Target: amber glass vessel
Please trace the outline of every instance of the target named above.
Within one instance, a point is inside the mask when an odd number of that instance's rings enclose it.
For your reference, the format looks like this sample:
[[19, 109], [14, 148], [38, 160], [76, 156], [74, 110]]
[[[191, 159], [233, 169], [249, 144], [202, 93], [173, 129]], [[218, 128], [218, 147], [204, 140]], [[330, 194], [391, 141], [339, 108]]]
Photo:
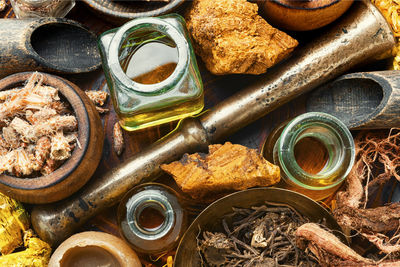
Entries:
[[178, 243], [187, 227], [187, 218], [185, 210], [182, 207], [175, 191], [165, 185], [154, 183], [147, 183], [134, 188], [125, 195], [118, 208], [118, 222], [120, 233], [132, 246], [135, 250], [143, 253], [158, 254], [173, 249]]

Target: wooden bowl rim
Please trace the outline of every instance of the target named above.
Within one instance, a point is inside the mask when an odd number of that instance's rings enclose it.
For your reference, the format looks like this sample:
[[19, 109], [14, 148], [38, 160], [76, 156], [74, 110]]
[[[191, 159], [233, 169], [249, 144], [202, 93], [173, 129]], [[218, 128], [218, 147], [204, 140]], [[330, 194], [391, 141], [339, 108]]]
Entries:
[[279, 0], [267, 0], [278, 5], [289, 9], [298, 10], [314, 11], [324, 9], [336, 4], [342, 1], [352, 1], [350, 0], [334, 0], [328, 4], [327, 4], [323, 6], [319, 6], [314, 8], [310, 8], [297, 6], [292, 6], [284, 3]]
[[[83, 159], [87, 151], [89, 144], [90, 129], [89, 116], [83, 101], [79, 95], [63, 78], [45, 73], [39, 72], [44, 78], [44, 84], [57, 87], [61, 95], [68, 100], [76, 116], [78, 124], [78, 138], [81, 148], [77, 147], [73, 150], [70, 158], [69, 158], [51, 174], [43, 176], [30, 178], [20, 178], [4, 174], [0, 174], [0, 183], [12, 188], [26, 190], [36, 190], [51, 187], [67, 179], [72, 172], [77, 168]], [[35, 72], [24, 72], [22, 73], [17, 73], [6, 77], [0, 80], [0, 91], [13, 88], [18, 85], [23, 83]]]
[[[172, 0], [164, 6], [158, 8], [143, 12], [131, 12], [115, 11], [104, 6], [100, 0], [81, 0], [91, 8], [100, 13], [117, 18], [122, 19], [128, 20], [141, 17], [149, 17], [163, 15], [169, 13], [177, 8], [185, 2], [185, 0]], [[147, 4], [144, 0], [142, 4]]]

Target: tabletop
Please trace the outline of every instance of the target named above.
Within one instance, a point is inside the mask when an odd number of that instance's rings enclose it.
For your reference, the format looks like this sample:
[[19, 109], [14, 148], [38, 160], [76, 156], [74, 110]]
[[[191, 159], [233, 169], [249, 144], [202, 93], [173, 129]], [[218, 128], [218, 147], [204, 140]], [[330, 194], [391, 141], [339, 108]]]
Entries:
[[[102, 159], [95, 173], [91, 179], [94, 179], [111, 168], [117, 166], [126, 159], [145, 148], [172, 130], [176, 127], [176, 122], [169, 123], [158, 127], [149, 128], [141, 131], [128, 132], [124, 131], [125, 149], [121, 156], [117, 156], [112, 147], [112, 141], [113, 125], [118, 120], [109, 99], [105, 107], [111, 109], [107, 114], [101, 115], [105, 136]], [[288, 119], [305, 112], [305, 100], [308, 95], [304, 95], [298, 97], [251, 124], [243, 128], [236, 133], [225, 140], [252, 148], [258, 149], [260, 151], [267, 136], [276, 126]], [[200, 58], [198, 58], [198, 62], [205, 90], [205, 109], [210, 108], [239, 91], [257, 77], [248, 75], [235, 75], [217, 76], [213, 75], [207, 71]], [[82, 2], [78, 1], [75, 7], [66, 17], [75, 20], [83, 24], [98, 35], [107, 30], [117, 27], [119, 25], [113, 25], [96, 16], [89, 7]], [[83, 90], [108, 90], [102, 68], [90, 73], [71, 75], [60, 75], [76, 84]], [[110, 233], [119, 236], [118, 229], [116, 223], [116, 215], [115, 208], [111, 208], [91, 220], [80, 230], [98, 230]], [[162, 266], [165, 262], [166, 257], [165, 255], [159, 259], [142, 255], [141, 257], [143, 262], [146, 266]], [[15, 18], [9, 0], [7, 0], [7, 9], [0, 13], [0, 17], [7, 18]], [[157, 181], [170, 185], [176, 189], [173, 179], [167, 175], [159, 178]], [[303, 40], [307, 40], [310, 33], [299, 36], [293, 36], [299, 40], [301, 45]], [[370, 69], [379, 69], [379, 65], [372, 65]]]

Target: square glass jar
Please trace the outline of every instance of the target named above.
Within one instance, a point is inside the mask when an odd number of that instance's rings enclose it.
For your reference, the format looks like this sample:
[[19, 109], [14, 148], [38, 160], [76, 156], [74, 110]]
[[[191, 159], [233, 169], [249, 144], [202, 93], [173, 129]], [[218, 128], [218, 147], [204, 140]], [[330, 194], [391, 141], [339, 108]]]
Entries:
[[[203, 87], [195, 56], [183, 18], [175, 14], [154, 18], [140, 18], [132, 20], [119, 28], [110, 30], [102, 34], [99, 38], [99, 46], [105, 75], [115, 110], [119, 118], [121, 126], [126, 130], [133, 131], [184, 118], [198, 113], [204, 108], [204, 98]], [[175, 68], [168, 77], [156, 83], [147, 84], [138, 82], [129, 77], [121, 65], [121, 61], [135, 53], [144, 45], [151, 43], [159, 43], [163, 40], [176, 49], [177, 58]], [[149, 63], [142, 56], [142, 65], [150, 64], [151, 53], [148, 57]], [[161, 51], [154, 50], [154, 54]], [[131, 50], [133, 46], [135, 50]]]

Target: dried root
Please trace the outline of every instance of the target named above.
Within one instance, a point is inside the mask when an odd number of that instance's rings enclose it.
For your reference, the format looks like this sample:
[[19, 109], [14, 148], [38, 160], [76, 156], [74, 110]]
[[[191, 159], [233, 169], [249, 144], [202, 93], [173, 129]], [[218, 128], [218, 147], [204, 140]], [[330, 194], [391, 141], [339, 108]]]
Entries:
[[[355, 138], [356, 150], [356, 162], [347, 179], [347, 186], [346, 191], [337, 193], [336, 209], [334, 211], [335, 218], [341, 226], [356, 231], [377, 247], [380, 252], [386, 254], [392, 254], [396, 252], [400, 252], [400, 241], [397, 235], [400, 227], [400, 203], [390, 203], [373, 208], [367, 207], [367, 204], [372, 201], [372, 197], [379, 188], [393, 178], [400, 182], [400, 176], [396, 170], [400, 164], [400, 131], [394, 129], [390, 131], [389, 136], [386, 136], [381, 133], [362, 132]], [[390, 238], [394, 231], [394, 237]]]
[[318, 257], [320, 263], [327, 262], [328, 264], [329, 260], [325, 258], [327, 254], [332, 255], [338, 257], [342, 260], [347, 261], [362, 263], [372, 263], [372, 260], [364, 258], [357, 253], [353, 250], [341, 242], [336, 236], [329, 232], [323, 229], [318, 225], [314, 223], [306, 223], [299, 227], [295, 232], [297, 245], [302, 249], [309, 247], [312, 252]]
[[108, 96], [108, 93], [103, 91], [97, 91], [91, 90], [89, 91], [85, 91], [86, 94], [89, 98], [94, 104], [99, 106], [103, 106]]
[[[202, 261], [202, 266], [280, 266], [282, 265], [287, 266], [317, 266], [317, 259], [307, 250], [301, 251], [296, 244], [295, 230], [301, 225], [308, 221], [289, 206], [271, 203], [265, 205], [249, 209], [235, 208], [233, 213], [226, 216], [221, 223], [225, 233], [218, 232], [214, 233], [203, 231], [202, 237], [197, 239], [197, 245]], [[227, 221], [232, 222], [229, 226]]]
[[61, 102], [58, 93], [58, 89], [43, 84], [43, 76], [36, 72], [31, 76], [23, 87], [0, 92], [0, 120], [2, 123], [0, 126], [0, 173], [7, 172], [19, 177], [40, 174], [48, 174], [55, 170], [62, 162], [71, 156], [71, 152], [75, 147], [74, 143], [77, 143], [76, 133], [78, 129], [77, 119], [72, 113], [67, 103]]
[[51, 139], [51, 147], [50, 158], [52, 159], [61, 161], [66, 159], [70, 157], [71, 155], [71, 148], [70, 144], [69, 139], [65, 137], [62, 131], [58, 131]]
[[113, 130], [113, 144], [114, 150], [118, 156], [121, 155], [124, 149], [124, 142], [123, 133], [120, 125], [117, 121], [114, 125]]
[[97, 111], [101, 114], [107, 113], [109, 110], [101, 107], [105, 104], [109, 93], [102, 91], [88, 90], [90, 91], [85, 91], [86, 94], [89, 98], [95, 105]]

